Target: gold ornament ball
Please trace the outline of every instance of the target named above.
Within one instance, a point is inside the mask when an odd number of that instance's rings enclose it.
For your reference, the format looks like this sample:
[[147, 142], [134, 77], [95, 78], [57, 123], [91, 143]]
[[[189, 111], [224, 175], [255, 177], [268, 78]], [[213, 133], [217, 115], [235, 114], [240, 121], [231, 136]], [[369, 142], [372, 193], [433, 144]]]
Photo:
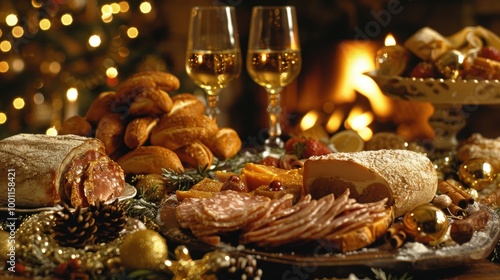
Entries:
[[9, 260], [9, 256], [6, 254], [9, 254], [11, 250], [11, 246], [14, 246], [14, 244], [10, 244], [9, 241], [10, 234], [7, 232], [3, 230], [0, 230], [0, 261], [5, 264], [5, 262]]
[[441, 55], [435, 63], [436, 67], [441, 74], [447, 78], [453, 79], [457, 79], [460, 75], [464, 67], [463, 60], [464, 62], [464, 55], [460, 52], [456, 50], [451, 50]]
[[459, 179], [467, 185], [477, 190], [482, 190], [489, 186], [493, 181], [495, 177], [495, 173], [491, 164], [487, 160], [479, 158], [475, 158], [466, 161], [461, 164], [458, 171]]
[[120, 254], [121, 264], [127, 269], [132, 270], [143, 269], [158, 270], [168, 257], [168, 248], [165, 239], [156, 231], [149, 229], [146, 229], [137, 231], [125, 236], [120, 248]]
[[135, 186], [140, 194], [148, 201], [153, 202], [160, 202], [167, 193], [168, 192], [174, 190], [168, 186], [166, 178], [159, 174], [145, 174], [142, 178], [138, 179], [136, 186]]
[[404, 215], [403, 220], [403, 225], [404, 231], [412, 237], [416, 241], [421, 243], [434, 245], [439, 242], [442, 237], [446, 234], [449, 224], [447, 216], [441, 209], [429, 204], [425, 204], [416, 207]]

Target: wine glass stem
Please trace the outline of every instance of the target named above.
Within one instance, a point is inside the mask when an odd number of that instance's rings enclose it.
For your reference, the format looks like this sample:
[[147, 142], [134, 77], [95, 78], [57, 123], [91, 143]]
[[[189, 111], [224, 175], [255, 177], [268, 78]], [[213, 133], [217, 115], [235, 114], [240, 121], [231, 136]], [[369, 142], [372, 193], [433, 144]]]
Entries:
[[268, 105], [267, 110], [269, 118], [269, 138], [265, 142], [265, 146], [272, 148], [283, 148], [283, 142], [280, 137], [282, 132], [281, 127], [281, 122], [280, 118], [282, 110], [280, 103], [281, 98], [281, 94], [282, 89], [276, 90], [267, 90], [268, 96]]
[[207, 93], [207, 102], [206, 115], [212, 119], [216, 119], [217, 115], [220, 113], [220, 109], [218, 108], [219, 94], [215, 92], [211, 92]]

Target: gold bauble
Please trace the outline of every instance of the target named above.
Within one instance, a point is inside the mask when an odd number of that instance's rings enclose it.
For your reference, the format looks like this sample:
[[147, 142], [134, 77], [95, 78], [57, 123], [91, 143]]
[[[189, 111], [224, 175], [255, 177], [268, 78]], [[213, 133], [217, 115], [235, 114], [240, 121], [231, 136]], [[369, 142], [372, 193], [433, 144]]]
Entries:
[[459, 78], [462, 71], [464, 67], [463, 60], [464, 62], [464, 55], [460, 52], [456, 50], [453, 50], [446, 52], [442, 55], [436, 60], [435, 65], [439, 72], [446, 78], [455, 79]]
[[149, 229], [146, 229], [137, 231], [125, 236], [120, 248], [120, 255], [121, 263], [125, 268], [130, 270], [145, 269], [158, 270], [163, 263], [167, 260], [168, 254], [168, 248], [165, 239], [156, 231]]
[[9, 260], [9, 256], [6, 254], [9, 254], [11, 251], [11, 246], [15, 246], [13, 244], [9, 243], [9, 239], [10, 235], [9, 233], [3, 230], [0, 230], [0, 260], [4, 265], [5, 263], [5, 262]]
[[412, 237], [415, 241], [427, 244], [436, 245], [446, 233], [449, 225], [448, 219], [445, 213], [441, 209], [429, 204], [424, 204], [416, 207], [404, 215], [403, 220], [403, 225], [404, 231]]
[[160, 174], [147, 174], [141, 176], [138, 180], [135, 186], [137, 189], [139, 194], [146, 200], [152, 202], [160, 202], [168, 192], [173, 191], [173, 189], [168, 185], [168, 181], [165, 177]]
[[493, 181], [495, 177], [495, 172], [491, 164], [487, 160], [480, 158], [475, 158], [466, 161], [461, 164], [458, 171], [459, 179], [468, 186], [473, 188], [477, 190], [482, 190], [490, 186]]

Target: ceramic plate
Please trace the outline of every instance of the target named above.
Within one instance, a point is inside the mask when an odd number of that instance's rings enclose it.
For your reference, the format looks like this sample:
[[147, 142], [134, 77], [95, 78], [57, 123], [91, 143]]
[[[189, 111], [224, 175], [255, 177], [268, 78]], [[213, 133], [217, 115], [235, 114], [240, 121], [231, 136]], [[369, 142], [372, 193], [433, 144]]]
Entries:
[[[280, 269], [287, 270], [291, 268], [314, 270], [316, 277], [323, 276], [321, 272], [326, 270], [331, 271], [331, 269], [378, 268], [405, 271], [424, 271], [461, 266], [486, 259], [492, 252], [497, 244], [500, 237], [500, 219], [494, 211], [483, 205], [477, 204], [491, 213], [492, 218], [484, 229], [480, 231], [476, 231], [470, 241], [461, 245], [454, 243], [439, 247], [426, 246], [421, 243], [407, 242], [402, 248], [394, 249], [387, 244], [381, 244], [375, 247], [367, 248], [345, 254], [324, 252], [328, 244], [319, 245], [308, 248], [308, 252], [304, 252], [304, 247], [301, 252], [287, 251], [265, 251], [255, 248], [246, 248], [242, 246], [231, 246], [227, 244], [222, 244], [221, 248], [225, 250], [230, 248], [238, 254], [255, 256], [262, 266], [277, 270]], [[198, 240], [184, 230], [175, 227], [175, 221], [165, 221], [162, 233], [172, 245], [184, 245], [200, 257], [205, 253], [219, 248], [209, 246]], [[163, 215], [169, 219], [175, 219], [175, 215]]]

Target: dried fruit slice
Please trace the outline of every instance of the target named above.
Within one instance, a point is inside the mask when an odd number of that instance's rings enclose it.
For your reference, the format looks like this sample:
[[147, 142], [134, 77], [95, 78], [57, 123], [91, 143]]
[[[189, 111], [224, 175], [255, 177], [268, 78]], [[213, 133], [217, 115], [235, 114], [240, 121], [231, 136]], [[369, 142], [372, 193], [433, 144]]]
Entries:
[[335, 150], [338, 152], [358, 152], [363, 150], [365, 142], [357, 132], [353, 130], [345, 130], [336, 133], [330, 138], [330, 142], [334, 145]]

